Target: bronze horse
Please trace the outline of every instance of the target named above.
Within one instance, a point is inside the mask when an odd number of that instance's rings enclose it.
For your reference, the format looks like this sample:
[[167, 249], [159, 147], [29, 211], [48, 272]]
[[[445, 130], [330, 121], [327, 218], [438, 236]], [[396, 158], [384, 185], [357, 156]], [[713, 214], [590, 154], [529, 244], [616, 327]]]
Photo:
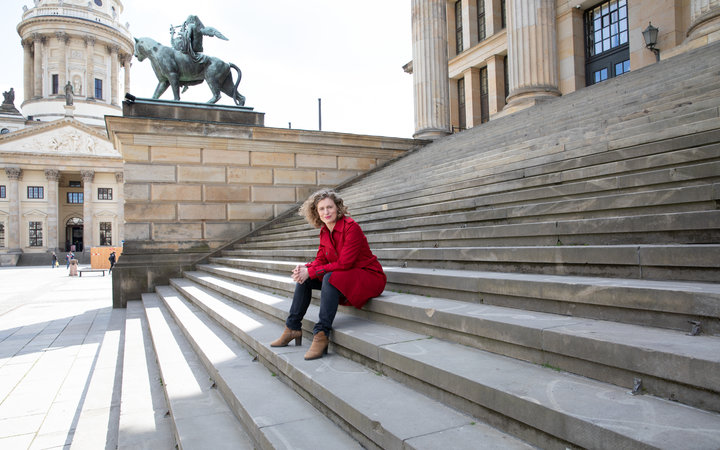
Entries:
[[[221, 92], [231, 97], [237, 106], [243, 106], [246, 98], [237, 91], [242, 75], [239, 68], [234, 64], [225, 62], [215, 57], [204, 55], [200, 62], [195, 62], [191, 56], [164, 45], [148, 37], [135, 39], [135, 57], [140, 61], [148, 58], [158, 80], [158, 84], [152, 98], [157, 99], [171, 86], [175, 101], [180, 101], [180, 85], [185, 87], [199, 84], [206, 81], [214, 96], [206, 103], [215, 103], [221, 98]], [[237, 80], [233, 84], [231, 68], [237, 70]]]

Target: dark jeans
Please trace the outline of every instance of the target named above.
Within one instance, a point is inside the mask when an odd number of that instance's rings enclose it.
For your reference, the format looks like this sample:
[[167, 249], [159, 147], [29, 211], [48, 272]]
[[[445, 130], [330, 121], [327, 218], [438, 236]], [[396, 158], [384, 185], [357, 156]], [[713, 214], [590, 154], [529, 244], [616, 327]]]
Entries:
[[319, 320], [314, 327], [313, 334], [323, 330], [328, 337], [336, 314], [341, 295], [340, 291], [329, 282], [331, 273], [326, 273], [322, 281], [315, 279], [309, 279], [302, 283], [296, 283], [293, 300], [286, 323], [287, 327], [294, 330], [301, 330], [301, 322], [310, 304], [313, 289], [317, 289], [321, 290], [321, 298], [319, 316]]

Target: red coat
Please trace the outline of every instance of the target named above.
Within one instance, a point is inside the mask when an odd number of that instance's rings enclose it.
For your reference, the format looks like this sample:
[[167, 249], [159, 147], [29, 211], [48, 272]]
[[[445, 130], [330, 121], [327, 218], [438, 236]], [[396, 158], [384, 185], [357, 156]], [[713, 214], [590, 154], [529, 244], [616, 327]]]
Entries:
[[315, 260], [306, 264], [310, 278], [321, 279], [327, 272], [332, 272], [330, 283], [335, 287], [348, 299], [344, 304], [349, 304], [359, 309], [371, 298], [379, 295], [383, 292], [386, 282], [386, 277], [380, 264], [371, 251], [366, 238], [359, 225], [349, 217], [345, 216], [336, 221], [332, 234], [324, 224], [320, 232], [320, 244]]

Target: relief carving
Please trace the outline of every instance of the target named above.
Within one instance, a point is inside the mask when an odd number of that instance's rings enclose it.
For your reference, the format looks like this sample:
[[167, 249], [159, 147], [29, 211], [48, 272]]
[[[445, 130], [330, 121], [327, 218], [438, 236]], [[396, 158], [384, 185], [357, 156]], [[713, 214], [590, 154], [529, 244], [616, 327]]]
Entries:
[[17, 151], [25, 151], [47, 153], [72, 154], [115, 156], [119, 154], [112, 146], [109, 142], [72, 128], [64, 128], [25, 139], [19, 139], [15, 141], [5, 143], [0, 146], [0, 149], [9, 149]]

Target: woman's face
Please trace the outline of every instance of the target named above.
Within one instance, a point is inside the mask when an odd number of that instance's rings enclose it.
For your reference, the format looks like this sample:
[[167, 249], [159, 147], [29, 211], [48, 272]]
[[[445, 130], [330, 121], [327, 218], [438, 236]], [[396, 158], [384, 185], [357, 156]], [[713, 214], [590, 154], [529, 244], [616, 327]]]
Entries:
[[325, 198], [317, 203], [317, 211], [320, 218], [323, 223], [327, 226], [332, 229], [337, 220], [337, 206], [331, 198]]

